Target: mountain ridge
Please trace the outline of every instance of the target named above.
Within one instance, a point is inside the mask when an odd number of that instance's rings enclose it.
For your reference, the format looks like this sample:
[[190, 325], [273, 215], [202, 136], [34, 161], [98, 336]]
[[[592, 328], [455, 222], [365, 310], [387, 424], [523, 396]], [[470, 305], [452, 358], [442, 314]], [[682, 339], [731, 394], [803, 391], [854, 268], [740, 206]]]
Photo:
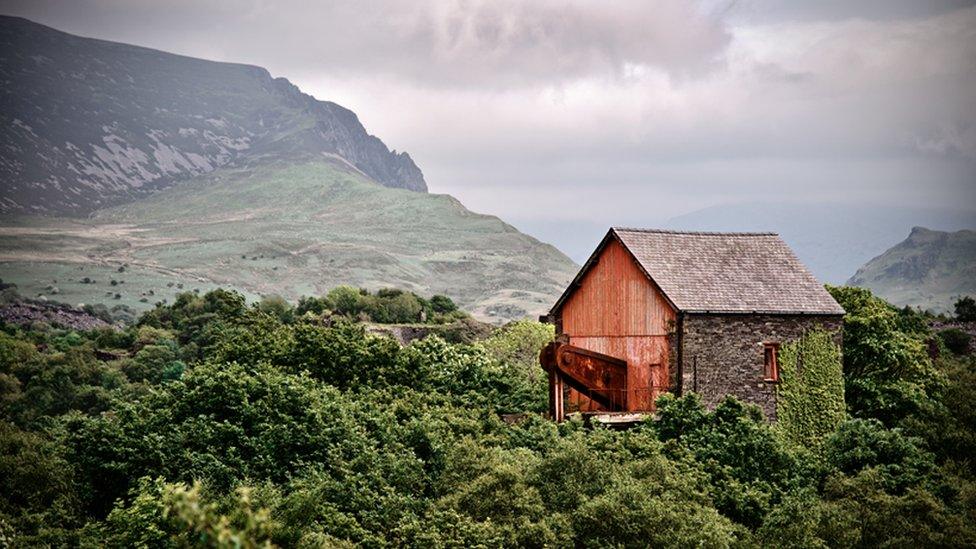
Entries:
[[848, 280], [846, 284], [868, 288], [876, 294], [899, 306], [911, 306], [941, 312], [950, 312], [956, 299], [965, 295], [976, 296], [976, 230], [963, 230], [952, 232], [938, 231], [916, 226], [906, 239], [867, 262]]
[[283, 77], [273, 77], [265, 67], [203, 60], [138, 46], [72, 35], [20, 18], [0, 15], [0, 76], [6, 84], [0, 94], [0, 146], [5, 151], [0, 161], [0, 212], [85, 215], [99, 208], [124, 203], [195, 176], [258, 159], [337, 154], [381, 185], [425, 192], [427, 181], [408, 153], [389, 150], [381, 140], [367, 132], [354, 112], [334, 103], [313, 98]]

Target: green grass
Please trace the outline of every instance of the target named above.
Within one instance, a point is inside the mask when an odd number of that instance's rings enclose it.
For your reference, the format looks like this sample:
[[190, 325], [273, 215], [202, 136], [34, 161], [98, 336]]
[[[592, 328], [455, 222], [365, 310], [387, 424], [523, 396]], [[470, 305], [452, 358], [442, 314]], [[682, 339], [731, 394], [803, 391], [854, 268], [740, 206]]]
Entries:
[[[221, 170], [125, 206], [95, 212], [90, 220], [77, 222], [24, 218], [4, 222], [2, 228], [18, 227], [18, 234], [0, 233], [5, 252], [0, 263], [0, 278], [17, 283], [28, 296], [40, 293], [56, 278], [64, 301], [89, 303], [116, 301], [143, 308], [149, 305], [138, 301], [151, 289], [155, 294], [149, 303], [175, 293], [168, 283], [183, 283], [185, 288], [236, 287], [251, 296], [276, 293], [295, 301], [300, 295], [323, 294], [340, 283], [375, 288], [395, 286], [427, 295], [445, 293], [481, 319], [500, 321], [538, 314], [548, 308], [575, 273], [576, 266], [558, 250], [521, 233], [495, 217], [472, 213], [452, 197], [385, 188], [332, 160], [325, 158]], [[126, 293], [121, 300], [106, 299], [108, 281], [122, 263], [127, 263]], [[80, 267], [98, 285], [63, 283]]]

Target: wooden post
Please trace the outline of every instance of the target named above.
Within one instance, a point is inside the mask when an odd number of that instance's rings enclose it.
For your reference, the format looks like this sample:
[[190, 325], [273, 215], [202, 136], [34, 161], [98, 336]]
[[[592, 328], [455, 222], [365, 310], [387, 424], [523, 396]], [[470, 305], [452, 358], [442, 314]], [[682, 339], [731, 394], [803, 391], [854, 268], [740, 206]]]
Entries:
[[562, 378], [557, 371], [553, 376], [553, 380], [550, 386], [552, 393], [550, 399], [553, 409], [553, 418], [557, 423], [564, 421], [565, 417], [564, 396], [564, 391]]

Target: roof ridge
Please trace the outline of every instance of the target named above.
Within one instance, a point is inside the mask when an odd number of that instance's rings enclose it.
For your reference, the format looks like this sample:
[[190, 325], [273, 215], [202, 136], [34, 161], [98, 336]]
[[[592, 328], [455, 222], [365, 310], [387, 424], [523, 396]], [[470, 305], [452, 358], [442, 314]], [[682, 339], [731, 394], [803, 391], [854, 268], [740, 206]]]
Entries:
[[636, 232], [681, 235], [712, 236], [779, 236], [779, 234], [774, 232], [734, 232], [712, 231], [695, 231], [664, 229], [626, 227], [614, 226], [610, 228], [614, 231]]

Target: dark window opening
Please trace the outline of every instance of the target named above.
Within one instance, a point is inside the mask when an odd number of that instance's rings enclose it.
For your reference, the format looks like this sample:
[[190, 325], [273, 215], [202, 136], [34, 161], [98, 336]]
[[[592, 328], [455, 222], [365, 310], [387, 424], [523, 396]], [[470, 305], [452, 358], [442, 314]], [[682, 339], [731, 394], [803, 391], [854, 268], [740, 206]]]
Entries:
[[767, 381], [779, 381], [778, 357], [779, 345], [778, 343], [764, 343], [764, 379]]

